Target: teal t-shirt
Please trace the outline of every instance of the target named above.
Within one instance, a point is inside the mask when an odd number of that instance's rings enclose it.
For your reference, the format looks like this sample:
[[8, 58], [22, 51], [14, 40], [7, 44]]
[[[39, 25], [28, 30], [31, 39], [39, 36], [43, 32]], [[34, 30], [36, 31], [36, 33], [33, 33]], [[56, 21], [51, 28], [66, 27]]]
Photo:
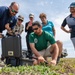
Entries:
[[40, 51], [47, 48], [48, 44], [47, 46], [48, 41], [50, 44], [54, 44], [55, 42], [55, 40], [53, 36], [47, 32], [45, 30], [44, 32], [43, 30], [42, 35], [39, 36], [37, 35], [33, 32], [30, 34], [29, 39], [29, 43], [34, 43], [35, 44], [35, 48], [39, 51]]
[[54, 36], [53, 29], [54, 25], [51, 21], [47, 21], [47, 24], [45, 26], [42, 22], [42, 30], [49, 32], [50, 34]]

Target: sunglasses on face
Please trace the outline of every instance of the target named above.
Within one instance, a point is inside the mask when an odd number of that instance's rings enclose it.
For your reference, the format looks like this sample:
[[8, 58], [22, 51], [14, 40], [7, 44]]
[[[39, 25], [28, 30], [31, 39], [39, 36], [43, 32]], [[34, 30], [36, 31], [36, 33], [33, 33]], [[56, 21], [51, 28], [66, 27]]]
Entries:
[[11, 6], [11, 11], [14, 13], [18, 13], [18, 11], [15, 11], [14, 8], [13, 10]]
[[36, 30], [38, 30], [38, 28], [34, 28], [33, 31]]
[[23, 22], [23, 20], [19, 19], [17, 20]]
[[75, 7], [70, 7], [70, 9], [75, 9]]

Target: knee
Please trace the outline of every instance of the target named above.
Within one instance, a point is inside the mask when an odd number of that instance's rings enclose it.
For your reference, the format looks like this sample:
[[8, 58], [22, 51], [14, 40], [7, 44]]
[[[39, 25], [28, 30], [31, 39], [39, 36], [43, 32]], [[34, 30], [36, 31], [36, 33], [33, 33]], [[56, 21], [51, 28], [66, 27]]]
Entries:
[[56, 41], [56, 42], [58, 46], [63, 46], [63, 43], [59, 40]]

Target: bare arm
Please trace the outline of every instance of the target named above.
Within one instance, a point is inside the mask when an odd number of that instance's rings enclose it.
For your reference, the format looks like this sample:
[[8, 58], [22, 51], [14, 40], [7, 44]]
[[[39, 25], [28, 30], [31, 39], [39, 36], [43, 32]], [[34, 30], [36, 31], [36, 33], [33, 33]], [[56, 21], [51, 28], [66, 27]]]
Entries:
[[26, 28], [28, 31], [29, 27], [33, 26], [32, 25], [32, 22], [30, 21], [27, 26]]
[[43, 56], [39, 53], [35, 47], [34, 43], [30, 43], [31, 50], [32, 50], [36, 57], [38, 57], [38, 61], [40, 62], [44, 62], [45, 60]]
[[54, 38], [56, 35], [56, 31], [54, 27], [53, 28]]
[[52, 52], [52, 61], [49, 63], [52, 64], [56, 65], [57, 57], [58, 57], [59, 49], [56, 43], [52, 45], [51, 46], [50, 52]]
[[29, 25], [26, 27], [27, 31], [30, 26]]
[[58, 55], [59, 51], [59, 49], [56, 43], [52, 45], [51, 46], [51, 50], [49, 50], [53, 52], [52, 56], [52, 60], [57, 60]]
[[39, 53], [35, 47], [34, 43], [30, 43], [30, 46], [32, 51], [35, 55], [36, 56], [38, 57], [42, 55]]
[[11, 35], [13, 35], [11, 28], [10, 27], [8, 22], [5, 26], [5, 28], [6, 28], [8, 33]]
[[71, 31], [71, 29], [69, 30], [68, 31], [65, 27], [61, 26], [61, 29], [67, 33], [70, 33]]
[[12, 29], [9, 27], [9, 23], [8, 22], [5, 26], [5, 28], [9, 31]]

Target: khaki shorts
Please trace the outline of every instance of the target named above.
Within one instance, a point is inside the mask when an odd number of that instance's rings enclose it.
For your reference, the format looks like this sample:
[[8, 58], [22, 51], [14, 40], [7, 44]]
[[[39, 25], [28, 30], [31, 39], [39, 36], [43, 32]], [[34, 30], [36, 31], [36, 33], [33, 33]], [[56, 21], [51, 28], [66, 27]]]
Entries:
[[[50, 57], [51, 56], [50, 49], [51, 51], [50, 47], [51, 49], [51, 45], [47, 47], [48, 48], [38, 52], [44, 57]], [[37, 57], [34, 55], [33, 53], [33, 57]]]
[[[50, 50], [51, 46], [48, 47], [48, 48], [38, 52], [44, 57], [50, 57], [51, 55], [50, 51], [51, 49]], [[33, 56], [34, 57], [36, 57], [34, 53]]]
[[48, 48], [38, 52], [44, 57], [50, 57], [51, 56], [50, 49], [51, 46], [48, 46]]

